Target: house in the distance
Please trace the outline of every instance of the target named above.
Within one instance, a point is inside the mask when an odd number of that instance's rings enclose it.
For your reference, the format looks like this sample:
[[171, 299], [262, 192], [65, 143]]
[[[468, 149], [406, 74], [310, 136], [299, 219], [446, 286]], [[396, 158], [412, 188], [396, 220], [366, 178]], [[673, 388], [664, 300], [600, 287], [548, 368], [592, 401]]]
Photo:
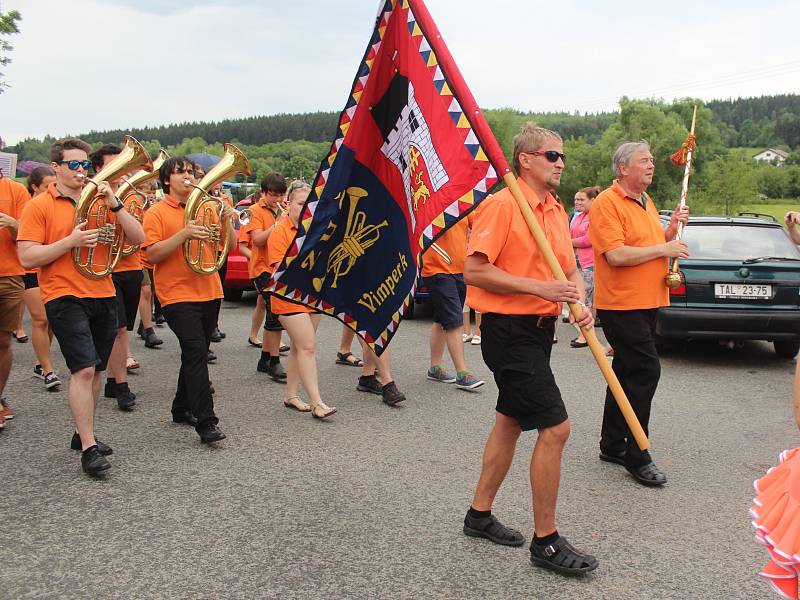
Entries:
[[773, 163], [779, 166], [784, 164], [789, 155], [790, 154], [780, 149], [768, 148], [753, 156], [753, 160], [762, 161]]

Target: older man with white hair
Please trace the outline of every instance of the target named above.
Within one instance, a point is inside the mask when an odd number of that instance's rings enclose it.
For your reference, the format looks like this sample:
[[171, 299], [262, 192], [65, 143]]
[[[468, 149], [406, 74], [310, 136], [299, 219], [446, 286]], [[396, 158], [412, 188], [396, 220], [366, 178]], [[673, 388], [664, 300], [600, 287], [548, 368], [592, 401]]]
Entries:
[[[595, 303], [599, 320], [603, 322], [604, 332], [614, 351], [613, 368], [642, 426], [647, 434], [652, 401], [660, 376], [660, 362], [655, 346], [654, 336], [657, 312], [660, 307], [669, 305], [669, 294], [664, 282], [670, 258], [688, 258], [688, 248], [685, 242], [675, 239], [679, 224], [688, 222], [688, 207], [677, 206], [666, 229], [662, 227], [658, 210], [645, 190], [652, 184], [655, 165], [649, 145], [643, 141], [623, 143], [616, 151], [612, 160], [616, 180], [595, 199], [590, 212], [590, 234], [595, 256]], [[654, 463], [648, 451], [640, 451], [611, 393], [607, 388], [600, 444], [600, 459], [624, 466], [639, 483], [649, 486], [662, 486], [667, 478]]]

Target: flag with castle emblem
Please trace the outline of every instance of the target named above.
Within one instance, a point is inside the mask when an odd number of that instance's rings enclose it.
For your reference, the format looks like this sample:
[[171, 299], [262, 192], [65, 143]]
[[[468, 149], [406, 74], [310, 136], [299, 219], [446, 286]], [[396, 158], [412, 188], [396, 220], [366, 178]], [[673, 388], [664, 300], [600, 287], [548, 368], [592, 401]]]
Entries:
[[421, 0], [383, 0], [380, 4], [374, 30], [338, 124], [336, 137], [312, 184], [312, 191], [299, 219], [297, 236], [274, 275], [271, 290], [285, 299], [308, 305], [339, 319], [356, 331], [378, 355], [384, 350], [413, 300], [421, 256], [438, 237], [481, 202], [499, 178], [493, 165], [508, 164]]

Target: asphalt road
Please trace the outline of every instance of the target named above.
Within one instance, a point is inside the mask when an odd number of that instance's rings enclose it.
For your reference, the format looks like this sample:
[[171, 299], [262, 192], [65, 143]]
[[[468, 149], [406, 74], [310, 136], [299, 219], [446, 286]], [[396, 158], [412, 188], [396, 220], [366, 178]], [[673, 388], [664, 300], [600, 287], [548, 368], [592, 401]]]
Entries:
[[[670, 478], [663, 490], [638, 486], [623, 469], [596, 459], [605, 384], [588, 350], [570, 349], [571, 327], [560, 324], [552, 364], [571, 417], [572, 435], [565, 452], [558, 516], [560, 533], [599, 558], [600, 568], [583, 579], [570, 579], [530, 566], [527, 548], [504, 548], [462, 535], [461, 525], [477, 479], [483, 446], [493, 419], [496, 388], [491, 380], [477, 394], [426, 381], [428, 318], [404, 322], [393, 342], [393, 369], [408, 401], [394, 410], [382, 404], [379, 397], [354, 391], [359, 370], [333, 364], [341, 325], [327, 318], [320, 328], [318, 360], [324, 399], [340, 411], [325, 424], [282, 407], [283, 388], [254, 370], [259, 351], [246, 345], [253, 297], [239, 303], [225, 303], [221, 325], [228, 338], [213, 347], [221, 359], [211, 369], [221, 427], [229, 437], [215, 448], [202, 447], [192, 429], [170, 423], [169, 408], [179, 362], [176, 338], [164, 327], [162, 349], [148, 350], [137, 338], [133, 352], [143, 366], [130, 382], [139, 399], [134, 413], [120, 413], [114, 401], [101, 399], [96, 422], [98, 436], [114, 447], [111, 473], [98, 481], [81, 474], [78, 453], [68, 450], [72, 427], [64, 391], [49, 394], [32, 374], [32, 345], [13, 344], [15, 363], [7, 392], [18, 414], [0, 436], [0, 532], [0, 598], [532, 598], [605, 599], [768, 598], [772, 595], [756, 575], [767, 556], [754, 542], [748, 513], [754, 480], [776, 462], [779, 451], [798, 443], [791, 410], [791, 380], [795, 362], [776, 359], [769, 344], [749, 343], [737, 351], [699, 344], [667, 353], [650, 423], [654, 457]], [[522, 439], [514, 465], [495, 503], [495, 514], [530, 537], [532, 528], [527, 470], [534, 434]], [[477, 346], [467, 346], [468, 363], [480, 376], [489, 377]], [[67, 371], [56, 351], [59, 373]]]

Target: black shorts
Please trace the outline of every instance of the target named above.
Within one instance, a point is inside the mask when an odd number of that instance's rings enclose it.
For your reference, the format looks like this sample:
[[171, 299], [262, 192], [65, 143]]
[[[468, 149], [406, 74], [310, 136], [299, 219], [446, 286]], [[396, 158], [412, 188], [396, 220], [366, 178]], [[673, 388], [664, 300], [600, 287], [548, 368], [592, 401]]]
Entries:
[[430, 293], [433, 305], [433, 320], [441, 325], [443, 329], [448, 330], [462, 327], [464, 322], [463, 315], [463, 309], [466, 298], [466, 285], [462, 274], [436, 274], [424, 278]]
[[23, 276], [23, 281], [25, 290], [37, 288], [39, 287], [38, 279], [38, 275], [37, 271], [32, 273], [25, 273]]
[[74, 373], [88, 367], [94, 366], [96, 371], [105, 371], [117, 332], [117, 303], [114, 297], [97, 299], [91, 298], [79, 298], [72, 296], [65, 296], [46, 302], [45, 309], [49, 323], [57, 340], [70, 372]]
[[143, 274], [141, 270], [132, 270], [112, 274], [112, 278], [116, 291], [118, 328], [126, 327], [128, 331], [132, 331], [136, 320], [143, 278]]
[[270, 331], [281, 331], [284, 329], [280, 323], [277, 316], [272, 313], [270, 303], [270, 294], [268, 290], [269, 283], [271, 276], [267, 273], [263, 273], [251, 280], [252, 281], [256, 289], [265, 301], [266, 309], [266, 317], [264, 327], [265, 330]]
[[493, 313], [483, 313], [481, 327], [481, 348], [484, 361], [493, 373], [499, 392], [496, 411], [517, 420], [523, 430], [543, 429], [555, 426], [567, 420], [568, 416], [559, 390], [550, 367], [550, 358], [556, 317], [541, 317], [533, 315], [505, 315]]

